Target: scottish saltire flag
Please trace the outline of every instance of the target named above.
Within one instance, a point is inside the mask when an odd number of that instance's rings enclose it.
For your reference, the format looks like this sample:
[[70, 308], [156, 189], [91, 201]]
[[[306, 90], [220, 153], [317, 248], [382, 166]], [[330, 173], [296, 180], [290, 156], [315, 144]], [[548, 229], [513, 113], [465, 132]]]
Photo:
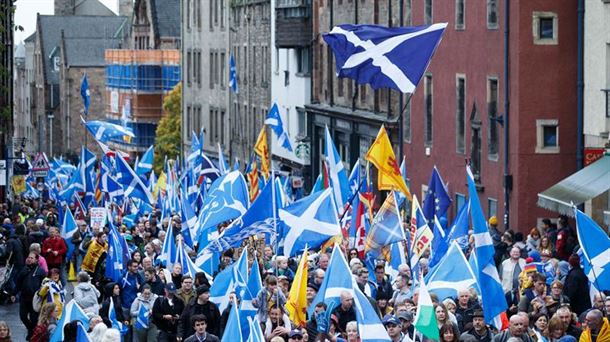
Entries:
[[90, 106], [90, 94], [87, 75], [86, 76], [86, 72], [83, 76], [80, 89], [80, 93], [83, 100], [83, 104], [84, 108], [83, 113], [86, 117], [88, 115], [88, 111]]
[[284, 241], [284, 255], [290, 257], [300, 253], [304, 250], [307, 245], [310, 248], [316, 248], [333, 236], [341, 234], [341, 229], [339, 225], [333, 194], [330, 188], [323, 191], [312, 194], [302, 199], [283, 209], [279, 209], [279, 216], [285, 232]]
[[105, 271], [104, 275], [109, 278], [118, 283], [122, 276], [123, 272], [123, 266], [124, 262], [122, 252], [123, 254], [123, 249], [120, 242], [119, 238], [118, 233], [113, 227], [108, 234], [108, 249], [106, 259], [106, 264]]
[[431, 244], [431, 256], [429, 260], [429, 267], [432, 268], [439, 263], [442, 258], [446, 253], [449, 247], [448, 242], [447, 244], [446, 236], [437, 216], [435, 216], [433, 226], [433, 238]]
[[341, 292], [345, 291], [353, 293], [354, 283], [348, 264], [339, 247], [335, 244], [326, 273], [333, 276], [324, 277], [322, 284], [320, 285], [320, 289], [312, 302], [313, 303], [308, 309], [308, 314], [311, 318], [315, 307], [315, 303], [323, 302], [327, 304], [328, 310], [332, 311], [331, 305], [333, 308], [340, 304], [340, 296]]
[[233, 54], [231, 54], [229, 58], [229, 86], [234, 93], [237, 94], [239, 93], [237, 77], [236, 66], [235, 60]]
[[176, 260], [177, 256], [177, 246], [174, 235], [173, 230], [173, 223], [172, 225], [173, 220], [170, 219], [168, 228], [163, 244], [161, 252], [157, 259], [163, 264], [165, 265], [167, 269], [171, 269], [172, 260]]
[[395, 200], [395, 191], [391, 191], [379, 210], [376, 214], [366, 239], [365, 246], [365, 251], [375, 250], [380, 251], [383, 246], [389, 245], [406, 239], [402, 224], [402, 219]]
[[361, 342], [391, 342], [391, 340], [383, 324], [382, 324], [376, 311], [372, 306], [369, 300], [364, 293], [360, 290], [358, 286], [353, 286], [354, 298], [353, 296], [359, 335]]
[[132, 130], [128, 128], [108, 122], [100, 121], [86, 121], [82, 118], [81, 118], [87, 129], [93, 136], [97, 141], [102, 143], [106, 143], [110, 140], [115, 140], [128, 141], [135, 136]]
[[147, 150], [142, 156], [141, 160], [137, 163], [136, 164], [136, 169], [135, 171], [137, 175], [141, 176], [145, 176], [146, 174], [152, 170], [154, 155], [154, 145], [151, 145]]
[[214, 181], [221, 176], [221, 172], [217, 166], [205, 155], [201, 153], [201, 161], [199, 164], [200, 166], [199, 177], [207, 178], [211, 181]]
[[495, 251], [488, 227], [479, 200], [473, 176], [469, 166], [467, 169], [467, 176], [469, 197], [471, 205], [471, 217], [474, 230], [474, 234], [475, 248], [479, 270], [479, 281], [482, 297], [482, 305], [486, 323], [492, 324], [498, 328], [502, 327], [500, 315], [507, 309], [507, 305], [501, 283], [494, 260]]
[[248, 275], [247, 251], [244, 249], [239, 259], [235, 262], [216, 275], [213, 283], [210, 289], [210, 301], [211, 301], [218, 305], [219, 309], [223, 311], [229, 306], [229, 294], [233, 291], [235, 291], [236, 295], [243, 297], [243, 293], [242, 292], [247, 283]]
[[582, 262], [584, 266], [584, 270], [589, 280], [595, 287], [599, 291], [603, 291], [610, 290], [610, 239], [606, 233], [588, 216], [576, 208], [574, 208], [577, 227], [577, 234], [584, 258]]
[[66, 324], [72, 321], [78, 321], [87, 326], [89, 322], [89, 319], [85, 313], [73, 299], [65, 305], [64, 305], [62, 313], [61, 318], [57, 323], [57, 326], [50, 338], [50, 342], [60, 342], [65, 340], [63, 331]]
[[143, 182], [141, 178], [136, 174], [123, 158], [115, 158], [117, 166], [117, 171], [122, 175], [119, 181], [123, 187], [124, 192], [124, 196], [129, 197], [136, 198], [141, 200], [150, 204], [154, 203], [152, 195], [148, 188]]
[[[229, 248], [238, 246], [247, 237], [257, 234], [274, 232], [273, 219], [274, 215], [277, 216], [277, 211], [281, 206], [282, 201], [281, 194], [281, 185], [278, 179], [274, 181], [268, 181], [266, 185], [247, 211], [241, 216], [232, 222], [223, 232], [219, 239], [211, 241], [207, 248], [216, 251], [223, 251]], [[275, 186], [275, 192], [272, 187]]]
[[73, 235], [78, 229], [78, 227], [74, 217], [69, 209], [68, 208], [65, 212], [63, 222], [60, 233], [61, 237], [65, 239], [71, 239]]
[[195, 165], [200, 163], [200, 158], [202, 154], [203, 147], [201, 142], [199, 139], [198, 135], [194, 132], [192, 132], [191, 145], [191, 150], [187, 157], [187, 162], [192, 165], [195, 166]]
[[459, 210], [450, 229], [448, 234], [446, 236], [447, 243], [452, 243], [450, 242], [455, 241], [461, 246], [462, 250], [466, 250], [469, 246], [468, 241], [468, 234], [470, 219], [470, 200], [469, 198]]
[[64, 189], [60, 191], [59, 196], [61, 200], [66, 202], [71, 201], [74, 194], [78, 192], [85, 192], [85, 186], [82, 178], [82, 174], [80, 171], [80, 164], [77, 169], [72, 174], [68, 183]]
[[[107, 193], [111, 201], [118, 203], [122, 203], [124, 196], [124, 191], [122, 187], [112, 176], [103, 174], [101, 178], [101, 185], [102, 191]], [[104, 171], [101, 172], [104, 173]]]
[[206, 249], [207, 244], [197, 247], [200, 248], [195, 261], [195, 265], [201, 269], [207, 274], [213, 275], [218, 271], [219, 265], [220, 253], [216, 252], [212, 252]]
[[284, 127], [278, 107], [276, 103], [273, 104], [267, 115], [265, 120], [265, 124], [269, 126], [273, 131], [277, 137], [277, 144], [281, 146], [291, 152], [293, 151], [288, 134]]
[[195, 239], [197, 232], [197, 217], [194, 212], [191, 205], [188, 201], [187, 195], [181, 189], [181, 203], [182, 223], [181, 221], [182, 228], [181, 233], [184, 238], [185, 243], [191, 248], [193, 248]]
[[249, 206], [249, 201], [248, 188], [245, 180], [242, 174], [238, 171], [232, 171], [213, 182], [199, 212], [197, 223], [197, 240], [202, 239], [201, 235], [207, 233], [209, 229], [214, 227], [223, 222], [237, 218], [246, 213]]
[[217, 144], [218, 148], [218, 159], [219, 169], [222, 176], [230, 171], [231, 171], [229, 165], [226, 161], [220, 143]]
[[76, 341], [79, 342], [91, 342], [91, 341], [87, 333], [87, 330], [83, 324], [79, 321], [78, 323], [77, 321], [77, 328]]
[[178, 255], [177, 260], [181, 263], [183, 275], [190, 275], [194, 280], [197, 273], [203, 272], [210, 283], [212, 283], [213, 279], [210, 274], [213, 274], [204, 271], [193, 262], [187, 252], [184, 246], [184, 241], [179, 241], [177, 255]]
[[360, 159], [358, 159], [354, 165], [352, 169], [348, 179], [348, 183], [350, 190], [350, 196], [354, 196], [358, 191], [360, 187], [361, 180], [362, 168], [360, 161]]
[[126, 326], [121, 322], [117, 320], [116, 313], [114, 308], [115, 306], [113, 302], [113, 298], [111, 296], [110, 300], [110, 304], [108, 312], [108, 318], [112, 324], [112, 328], [116, 329], [122, 334], [120, 335], [125, 335], [128, 331], [129, 328]]
[[[399, 170], [406, 185], [407, 184], [408, 184], [407, 172], [406, 161], [406, 157], [403, 157], [403, 159], [399, 167]], [[396, 196], [397, 206], [402, 209], [402, 205], [406, 202], [407, 198], [407, 196], [401, 192], [396, 190], [395, 194]]]
[[349, 199], [350, 189], [345, 169], [341, 160], [341, 158], [334, 144], [327, 126], [325, 128], [325, 141], [324, 154], [327, 162], [329, 182], [334, 194], [336, 204], [339, 213], [342, 213]]
[[[239, 308], [240, 314], [240, 321], [242, 329], [242, 337], [247, 340], [251, 332], [252, 328], [249, 323], [256, 318], [257, 309], [252, 305], [252, 301], [263, 287], [257, 259], [255, 257], [253, 263], [250, 268], [250, 272], [245, 290], [241, 299]], [[254, 331], [255, 335], [258, 332]]]
[[24, 197], [32, 199], [40, 198], [40, 192], [35, 188], [28, 182], [26, 182], [26, 192], [24, 193], [23, 194]]
[[403, 242], [397, 242], [390, 245], [390, 262], [386, 264], [386, 273], [390, 275], [391, 279], [395, 279], [399, 272], [399, 266], [403, 264], [407, 264], [407, 258], [404, 247]]
[[136, 329], [140, 330], [147, 329], [149, 328], [150, 320], [151, 310], [148, 310], [144, 305], [140, 304], [137, 316], [134, 324]]
[[435, 216], [440, 217], [444, 216], [452, 201], [447, 190], [447, 188], [442, 179], [435, 165], [433, 169], [428, 186], [428, 189], [423, 204], [423, 210], [424, 214], [428, 220], [429, 224], [432, 224]]
[[247, 342], [265, 342], [266, 340], [262, 331], [261, 326], [257, 318], [255, 316], [253, 320], [249, 320], [249, 329], [250, 333], [248, 337]]
[[436, 267], [432, 268], [425, 278], [425, 280], [428, 290], [438, 295], [440, 302], [446, 298], [456, 298], [459, 290], [466, 289], [473, 287], [480, 293], [479, 287], [477, 283], [477, 279], [469, 263], [461, 250], [460, 246], [454, 241], [449, 248]]
[[241, 329], [240, 318], [240, 314], [236, 304], [233, 303], [225, 329], [222, 337], [221, 342], [239, 342], [243, 341]]
[[447, 23], [440, 23], [427, 26], [389, 28], [376, 25], [358, 25], [344, 24], [335, 27], [328, 33], [322, 36], [335, 55], [337, 73], [339, 77], [347, 77], [355, 80], [360, 84], [370, 84], [373, 89], [378, 89], [383, 87], [395, 89], [403, 93], [413, 93], [428, 65], [441, 39]]

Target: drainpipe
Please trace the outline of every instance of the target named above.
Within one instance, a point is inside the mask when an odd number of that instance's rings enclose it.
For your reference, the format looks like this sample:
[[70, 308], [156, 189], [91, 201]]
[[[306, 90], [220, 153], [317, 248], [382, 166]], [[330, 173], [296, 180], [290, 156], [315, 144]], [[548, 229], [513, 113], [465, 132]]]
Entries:
[[[398, 107], [401, 112], [399, 112], [398, 122], [399, 128], [398, 126], [399, 144], [399, 161], [402, 162], [404, 155], [404, 143], [403, 145], [404, 137], [404, 117], [403, 110], [404, 112], [403, 105], [403, 95], [401, 92], [399, 95], [399, 103]], [[399, 23], [401, 27], [404, 27], [404, 0], [400, 0], [399, 5]]]
[[[327, 81], [328, 85], [329, 97], [329, 105], [332, 107], [334, 104], [334, 95], [333, 80], [334, 76], [331, 72], [333, 68], [333, 60], [331, 50], [326, 45], [327, 53], [327, 58], [328, 76], [329, 76]], [[333, 28], [334, 4], [333, 0], [329, 0], [329, 5], [330, 9], [329, 14], [329, 33]]]
[[584, 24], [585, 2], [584, 0], [578, 0], [577, 43], [577, 123], [576, 156], [577, 170], [582, 169], [583, 165], [583, 112], [584, 90], [584, 74], [583, 70], [584, 66]]
[[[352, 112], [354, 112], [356, 108], [356, 100], [359, 94], [359, 87], [357, 82], [352, 80], [351, 84], [354, 89], [352, 97]], [[358, 24], [359, 19], [358, 14], [358, 0], [354, 1], [354, 24]]]
[[509, 52], [510, 45], [509, 41], [510, 35], [510, 0], [505, 0], [505, 17], [504, 46], [504, 121], [504, 175], [504, 224], [505, 230], [510, 229], [510, 193], [512, 189], [512, 175], [510, 175], [509, 160], [509, 143], [510, 109], [510, 93], [509, 89], [510, 85]]

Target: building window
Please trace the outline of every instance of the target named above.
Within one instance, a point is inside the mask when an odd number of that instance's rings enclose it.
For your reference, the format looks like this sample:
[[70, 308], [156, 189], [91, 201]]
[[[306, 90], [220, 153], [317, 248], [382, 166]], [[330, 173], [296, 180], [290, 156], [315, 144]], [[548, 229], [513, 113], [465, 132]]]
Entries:
[[213, 26], [214, 18], [213, 20], [214, 8], [214, 4], [215, 0], [209, 0], [209, 6], [210, 4], [209, 13], [209, 27], [210, 31], [213, 31]]
[[471, 135], [470, 166], [476, 183], [480, 183], [481, 181], [481, 121], [478, 114], [476, 103], [473, 105], [470, 117]]
[[211, 52], [210, 51], [209, 58], [209, 88], [212, 89], [213, 89], [214, 81], [214, 67], [213, 69], [214, 54]]
[[220, 143], [223, 147], [225, 143], [224, 127], [226, 126], [225, 123], [225, 112], [226, 111], [222, 110], [220, 112], [220, 126], [219, 124], [220, 130]]
[[224, 0], [220, 0], [220, 22], [221, 28], [224, 28], [225, 24], [225, 2]]
[[487, 101], [489, 124], [488, 139], [488, 154], [490, 159], [494, 160], [498, 160], [498, 127], [499, 125], [497, 121], [498, 91], [498, 82], [497, 78], [488, 78]]
[[185, 133], [188, 140], [190, 140], [190, 133], [193, 129], [192, 124], [194, 121], [193, 113], [192, 108], [190, 105], [187, 105], [186, 110], [186, 131]]
[[200, 50], [198, 53], [197, 51], [197, 70], [196, 68], [197, 75], [197, 79], [198, 87], [201, 88], [202, 84], [202, 54]]
[[308, 48], [298, 48], [296, 49], [297, 65], [297, 73], [304, 75], [308, 75], [310, 72], [310, 61], [309, 63], [310, 55], [310, 49]]
[[404, 7], [405, 11], [404, 16], [405, 25], [407, 26], [411, 26], [412, 24], [412, 0], [404, 0]]
[[456, 0], [455, 5], [455, 29], [457, 30], [461, 30], [465, 29], [465, 1], [467, 0]]
[[187, 64], [186, 62], [187, 68], [186, 66], [187, 82], [188, 86], [190, 86], [192, 81], [192, 76], [191, 78], [192, 70], [192, 52], [189, 50], [187, 50]]
[[487, 28], [490, 29], [497, 29], [498, 27], [498, 0], [487, 0]]
[[558, 45], [558, 17], [556, 13], [550, 12], [533, 12], [533, 22], [532, 24], [534, 44], [537, 45]]
[[360, 100], [363, 104], [366, 100], [366, 95], [367, 91], [366, 84], [363, 84], [359, 86], [360, 98]]
[[344, 80], [342, 77], [338, 77], [337, 80], [337, 96], [339, 97], [343, 97], [344, 95]]
[[465, 98], [466, 86], [466, 80], [464, 75], [458, 75], [456, 79], [456, 152], [459, 154], [465, 154], [465, 116], [466, 102]]
[[275, 50], [275, 58], [274, 67], [274, 71], [276, 74], [279, 73], [280, 49], [276, 47]]
[[428, 25], [432, 24], [433, 16], [433, 0], [425, 0], [424, 18], [424, 22], [427, 26]]
[[432, 75], [428, 74], [424, 76], [424, 97], [425, 119], [424, 142], [425, 147], [431, 147], [433, 142], [433, 94]]
[[220, 85], [223, 89], [225, 85], [226, 68], [225, 57], [225, 53], [223, 52], [221, 53], [220, 54]]
[[307, 135], [307, 117], [305, 109], [303, 108], [296, 107], [298, 119], [298, 137], [306, 137]]
[[559, 142], [559, 127], [558, 120], [552, 119], [542, 119], [536, 120], [537, 138], [536, 153], [560, 153]]
[[410, 143], [411, 143], [411, 102], [409, 98], [405, 110], [403, 114], [403, 125], [404, 127], [403, 132], [404, 136], [403, 137], [405, 142]]
[[186, 17], [187, 29], [190, 30], [192, 25], [191, 24], [191, 0], [186, 0], [186, 14], [185, 12]]
[[456, 211], [456, 215], [462, 208], [465, 204], [466, 202], [466, 198], [464, 194], [459, 193], [455, 193], [455, 199]]
[[497, 200], [492, 198], [488, 198], [488, 218], [495, 216], [497, 217]]

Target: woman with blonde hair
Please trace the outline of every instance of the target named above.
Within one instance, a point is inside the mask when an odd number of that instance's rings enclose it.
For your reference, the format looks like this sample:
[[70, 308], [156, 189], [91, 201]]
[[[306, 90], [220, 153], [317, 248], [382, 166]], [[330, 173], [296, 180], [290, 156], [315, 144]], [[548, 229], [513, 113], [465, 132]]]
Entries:
[[0, 342], [10, 342], [12, 341], [11, 336], [10, 329], [8, 325], [5, 321], [0, 321]]
[[347, 342], [359, 342], [361, 341], [360, 337], [358, 333], [358, 326], [356, 321], [351, 321], [347, 323], [346, 328]]
[[58, 311], [56, 304], [53, 302], [49, 302], [44, 304], [41, 308], [38, 323], [34, 329], [30, 342], [48, 342], [55, 329], [57, 325]]

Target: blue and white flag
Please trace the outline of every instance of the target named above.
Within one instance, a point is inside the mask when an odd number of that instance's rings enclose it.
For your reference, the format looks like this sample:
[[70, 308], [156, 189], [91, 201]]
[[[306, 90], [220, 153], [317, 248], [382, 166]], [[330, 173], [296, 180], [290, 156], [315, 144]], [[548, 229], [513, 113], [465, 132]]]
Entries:
[[386, 266], [386, 273], [390, 275], [391, 279], [395, 279], [399, 272], [399, 266], [403, 264], [407, 264], [407, 257], [405, 253], [405, 249], [402, 240], [401, 242], [397, 242], [390, 245], [390, 262]]
[[223, 311], [229, 306], [229, 294], [234, 291], [239, 298], [243, 298], [244, 291], [247, 286], [248, 274], [247, 249], [244, 249], [240, 257], [237, 261], [226, 268], [218, 274], [216, 276], [210, 290], [210, 300], [219, 306], [219, 310]]
[[432, 228], [434, 237], [431, 243], [431, 256], [429, 260], [429, 265], [430, 269], [437, 265], [446, 253], [450, 245], [447, 243], [446, 236], [437, 216], [434, 216], [433, 230]]
[[208, 179], [213, 182], [214, 181], [221, 176], [221, 171], [206, 155], [202, 154], [201, 157], [201, 162], [195, 167], [200, 169], [199, 174], [200, 177], [204, 177]]
[[125, 326], [123, 322], [118, 321], [116, 315], [114, 302], [112, 297], [110, 297], [110, 305], [108, 311], [108, 318], [112, 324], [112, 328], [116, 329], [122, 334], [120, 335], [125, 335], [128, 331], [129, 327]]
[[428, 189], [423, 204], [423, 210], [424, 214], [427, 219], [429, 224], [432, 225], [435, 216], [440, 217], [444, 216], [452, 201], [449, 195], [446, 187], [435, 165], [433, 169], [428, 186]]
[[358, 286], [353, 286], [354, 298], [353, 296], [354, 302], [357, 324], [358, 322], [358, 334], [361, 342], [391, 342], [391, 340], [386, 329], [380, 320], [376, 310], [372, 306], [366, 295], [360, 290]]
[[218, 164], [221, 175], [223, 175], [229, 172], [230, 170], [231, 172], [230, 167], [225, 158], [220, 143], [218, 143]]
[[373, 89], [388, 88], [395, 89], [403, 93], [413, 93], [428, 65], [441, 39], [447, 23], [440, 23], [427, 26], [407, 27], [395, 27], [391, 28], [375, 25], [359, 25], [345, 24], [334, 27], [331, 32], [323, 35], [325, 41], [333, 51], [335, 56], [337, 73], [339, 77], [346, 77], [356, 80], [358, 84], [369, 84]]
[[60, 236], [65, 239], [71, 239], [73, 235], [78, 229], [78, 227], [74, 217], [68, 207], [68, 209], [65, 212], [63, 222], [60, 233]]
[[202, 239], [201, 235], [207, 233], [210, 228], [214, 228], [220, 223], [235, 219], [246, 213], [249, 206], [249, 202], [248, 187], [242, 174], [238, 171], [232, 171], [213, 182], [204, 201], [199, 213], [197, 221], [197, 240]]
[[189, 153], [187, 157], [187, 161], [190, 165], [194, 166], [198, 164], [200, 164], [200, 160], [202, 153], [203, 148], [202, 143], [199, 138], [197, 134], [194, 132], [192, 132], [191, 145], [190, 153]]
[[93, 136], [96, 140], [102, 143], [106, 143], [110, 140], [114, 140], [127, 141], [130, 139], [135, 137], [135, 135], [131, 129], [118, 125], [109, 122], [99, 121], [85, 121], [83, 118], [82, 120], [87, 129]]
[[117, 170], [121, 175], [119, 181], [123, 187], [125, 197], [130, 197], [139, 199], [147, 203], [151, 204], [154, 202], [152, 194], [142, 180], [127, 163], [123, 158], [115, 158], [117, 166]]
[[[359, 158], [354, 165], [349, 176], [348, 181], [349, 186], [350, 190], [350, 196], [354, 196], [359, 189], [361, 181], [362, 167]], [[355, 204], [352, 208], [356, 208]]]
[[477, 279], [469, 263], [461, 250], [460, 246], [454, 241], [449, 248], [436, 267], [432, 268], [425, 278], [426, 285], [429, 291], [436, 294], [440, 301], [450, 297], [455, 298], [460, 290], [465, 290], [474, 287], [479, 294], [481, 292], [477, 283]]
[[135, 329], [140, 330], [147, 329], [149, 328], [150, 320], [151, 310], [149, 310], [142, 304], [140, 304], [134, 326], [135, 326]]
[[221, 342], [239, 342], [243, 341], [242, 332], [240, 321], [240, 314], [236, 304], [233, 303], [225, 329], [222, 337]]
[[73, 172], [68, 183], [67, 183], [65, 188], [59, 193], [60, 200], [66, 202], [71, 201], [75, 193], [81, 192], [85, 192], [85, 187], [82, 176], [82, 173], [80, 172], [81, 166], [79, 165], [77, 169]]
[[265, 120], [265, 124], [269, 126], [273, 131], [277, 137], [277, 145], [281, 146], [291, 152], [293, 151], [288, 134], [284, 126], [279, 109], [276, 103], [273, 104], [267, 115]]
[[151, 145], [147, 150], [142, 156], [142, 157], [138, 163], [136, 163], [136, 171], [135, 169], [136, 174], [140, 176], [144, 176], [149, 172], [151, 171], [153, 166], [154, 152], [154, 145]]
[[237, 94], [239, 93], [237, 76], [235, 59], [234, 58], [233, 54], [231, 54], [229, 58], [229, 86], [234, 93]]
[[105, 276], [111, 279], [115, 282], [119, 283], [123, 273], [123, 268], [124, 262], [122, 252], [123, 254], [123, 249], [120, 242], [119, 238], [118, 233], [113, 227], [108, 234], [108, 249], [106, 259]]
[[88, 326], [89, 322], [89, 318], [73, 299], [66, 304], [63, 308], [61, 319], [57, 323], [56, 328], [50, 338], [50, 342], [59, 342], [65, 340], [64, 335], [64, 328], [66, 324], [72, 321], [78, 321], [87, 326]]
[[354, 283], [350, 269], [344, 256], [340, 249], [335, 244], [326, 273], [333, 276], [325, 276], [319, 290], [311, 305], [308, 309], [308, 314], [311, 318], [316, 304], [322, 302], [326, 303], [328, 307], [336, 307], [340, 301], [340, 296], [343, 291], [353, 293]]
[[177, 245], [174, 237], [172, 219], [170, 219], [168, 228], [163, 244], [161, 252], [157, 259], [166, 266], [166, 269], [171, 269], [172, 264], [177, 258]]
[[447, 243], [449, 244], [453, 241], [455, 241], [459, 244], [463, 251], [467, 250], [469, 246], [468, 239], [468, 234], [470, 219], [470, 200], [469, 198], [459, 210], [450, 229], [448, 234], [446, 236]]
[[374, 250], [380, 251], [383, 246], [389, 245], [406, 239], [402, 223], [402, 219], [396, 202], [396, 191], [391, 191], [375, 216], [368, 232], [365, 244], [365, 251]]
[[102, 168], [101, 187], [102, 191], [107, 193], [111, 201], [118, 203], [122, 203], [124, 196], [124, 191], [121, 185], [110, 175], [104, 173]]
[[250, 268], [250, 272], [245, 290], [241, 299], [239, 308], [240, 314], [240, 322], [243, 330], [242, 335], [243, 339], [247, 339], [252, 329], [248, 322], [256, 318], [257, 310], [252, 304], [252, 300], [255, 299], [258, 294], [263, 287], [262, 281], [259, 269], [257, 258], [254, 258], [253, 264]]
[[307, 246], [315, 249], [330, 238], [341, 233], [332, 191], [329, 187], [326, 190], [312, 194], [302, 199], [283, 209], [279, 209], [279, 217], [286, 233], [284, 239], [284, 255], [290, 257], [300, 253]]
[[78, 323], [77, 321], [77, 328], [76, 341], [79, 342], [91, 342], [91, 340], [88, 334], [87, 335], [87, 330], [83, 324], [79, 321]]
[[591, 218], [576, 208], [574, 208], [576, 220], [578, 240], [582, 250], [584, 270], [589, 280], [595, 287], [599, 291], [605, 291], [610, 290], [610, 239], [607, 233], [600, 228]]
[[182, 228], [181, 233], [183, 237], [185, 242], [190, 248], [194, 248], [194, 242], [197, 232], [197, 217], [194, 212], [191, 205], [188, 201], [188, 197], [182, 189], [181, 191], [181, 198]]
[[253, 318], [255, 319], [249, 320], [250, 333], [248, 337], [247, 342], [265, 342], [266, 340], [262, 331], [261, 326], [256, 316]]
[[80, 89], [80, 93], [83, 100], [83, 104], [84, 108], [83, 114], [86, 116], [88, 115], [88, 111], [90, 106], [90, 94], [87, 75], [86, 76], [86, 72], [83, 76]]
[[342, 213], [349, 199], [350, 193], [350, 188], [345, 169], [341, 160], [341, 158], [334, 144], [327, 126], [325, 128], [325, 141], [324, 154], [327, 162], [329, 183], [330, 187], [333, 189], [335, 201], [339, 213]]
[[26, 192], [25, 192], [21, 195], [23, 196], [30, 199], [37, 199], [41, 197], [40, 192], [30, 184], [31, 183], [26, 181]]
[[177, 254], [178, 254], [177, 260], [181, 263], [182, 269], [182, 274], [191, 276], [194, 280], [197, 273], [203, 272], [210, 283], [212, 283], [213, 279], [210, 273], [206, 272], [196, 265], [191, 259], [186, 250], [184, 246], [184, 241], [179, 241], [178, 246]]
[[469, 197], [471, 205], [471, 217], [474, 230], [474, 234], [475, 248], [479, 270], [479, 284], [482, 296], [482, 304], [485, 320], [488, 324], [492, 324], [499, 329], [502, 325], [500, 316], [507, 308], [507, 304], [494, 260], [495, 251], [486, 221], [479, 200], [473, 176], [469, 166], [467, 168], [467, 176]]

